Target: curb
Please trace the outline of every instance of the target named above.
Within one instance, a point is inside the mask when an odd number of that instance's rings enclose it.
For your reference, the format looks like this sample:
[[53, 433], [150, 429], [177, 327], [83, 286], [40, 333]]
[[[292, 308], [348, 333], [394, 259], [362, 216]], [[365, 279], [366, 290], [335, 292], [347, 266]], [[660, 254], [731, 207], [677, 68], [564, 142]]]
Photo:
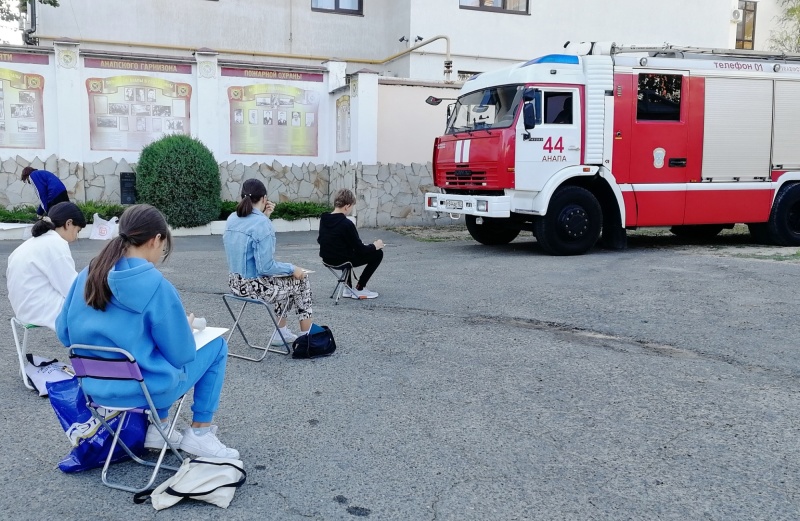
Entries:
[[[319, 229], [319, 218], [304, 218], [293, 221], [288, 221], [281, 219], [271, 220], [276, 233], [312, 231]], [[222, 235], [227, 221], [214, 221], [204, 226], [189, 228], [172, 228], [171, 233], [175, 237], [214, 235]], [[23, 240], [29, 237], [32, 224], [0, 223], [0, 240]], [[89, 239], [93, 224], [89, 224], [79, 233], [78, 238]]]

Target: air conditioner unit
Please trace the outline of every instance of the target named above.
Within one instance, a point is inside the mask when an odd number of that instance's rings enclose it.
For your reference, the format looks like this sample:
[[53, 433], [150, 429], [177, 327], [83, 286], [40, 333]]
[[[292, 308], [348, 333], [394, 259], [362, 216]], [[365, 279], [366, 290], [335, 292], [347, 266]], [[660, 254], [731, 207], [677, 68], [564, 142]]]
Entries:
[[731, 22], [735, 23], [739, 23], [742, 22], [743, 18], [743, 11], [740, 9], [734, 9], [731, 14]]

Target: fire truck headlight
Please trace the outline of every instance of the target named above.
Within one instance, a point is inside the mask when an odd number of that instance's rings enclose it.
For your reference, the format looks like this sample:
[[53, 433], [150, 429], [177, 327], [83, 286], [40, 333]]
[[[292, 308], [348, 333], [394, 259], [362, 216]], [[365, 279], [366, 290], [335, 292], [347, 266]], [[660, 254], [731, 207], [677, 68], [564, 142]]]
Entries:
[[428, 197], [427, 202], [427, 206], [430, 207], [435, 207], [435, 203], [436, 199], [435, 197]]
[[477, 200], [477, 211], [482, 212], [487, 212], [488, 210], [488, 201], [484, 200]]

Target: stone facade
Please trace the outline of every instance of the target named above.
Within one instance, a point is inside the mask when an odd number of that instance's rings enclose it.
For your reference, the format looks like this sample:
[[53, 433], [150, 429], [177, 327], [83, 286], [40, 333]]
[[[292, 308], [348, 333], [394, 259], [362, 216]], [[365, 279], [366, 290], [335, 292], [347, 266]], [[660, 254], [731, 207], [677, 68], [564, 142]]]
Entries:
[[[219, 165], [223, 200], [238, 200], [243, 180], [251, 178], [261, 179], [267, 187], [268, 197], [276, 202], [293, 201], [332, 202], [332, 196], [339, 188], [349, 188], [356, 194], [357, 202], [354, 214], [359, 227], [376, 227], [431, 224], [434, 220], [423, 208], [425, 191], [436, 191], [433, 185], [431, 164], [389, 164], [367, 165], [344, 162], [328, 165], [309, 163], [285, 165], [273, 160], [272, 164], [254, 163], [248, 166], [238, 162], [225, 162]], [[66, 186], [72, 200], [83, 202], [90, 200], [120, 203], [120, 173], [135, 171], [135, 165], [124, 160], [116, 161], [109, 158], [93, 163], [70, 162], [51, 156], [44, 160], [37, 158], [30, 162], [17, 156], [3, 160], [0, 175], [0, 204], [8, 208], [20, 205], [37, 205], [38, 201], [33, 187], [20, 182], [20, 176], [24, 167], [44, 168], [57, 174]]]

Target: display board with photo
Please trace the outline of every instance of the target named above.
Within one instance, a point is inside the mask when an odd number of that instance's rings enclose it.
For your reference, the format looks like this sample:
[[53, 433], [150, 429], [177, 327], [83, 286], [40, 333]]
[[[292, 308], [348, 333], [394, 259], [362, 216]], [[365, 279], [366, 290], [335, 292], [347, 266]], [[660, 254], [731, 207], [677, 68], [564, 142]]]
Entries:
[[41, 149], [45, 147], [44, 123], [43, 114], [43, 99], [44, 77], [37, 74], [30, 74], [8, 69], [0, 68], [0, 148], [20, 148]]
[[158, 78], [143, 76], [124, 75], [105, 78], [90, 78], [85, 82], [89, 96], [90, 144], [92, 150], [116, 150], [137, 151], [167, 133], [189, 134], [190, 108], [192, 89], [189, 84], [173, 82]]
[[230, 138], [231, 152], [235, 154], [252, 154], [302, 156], [318, 156], [318, 130], [317, 126], [320, 92], [315, 90], [308, 90], [284, 84], [255, 84], [257, 85], [233, 86], [228, 88], [231, 134]]

